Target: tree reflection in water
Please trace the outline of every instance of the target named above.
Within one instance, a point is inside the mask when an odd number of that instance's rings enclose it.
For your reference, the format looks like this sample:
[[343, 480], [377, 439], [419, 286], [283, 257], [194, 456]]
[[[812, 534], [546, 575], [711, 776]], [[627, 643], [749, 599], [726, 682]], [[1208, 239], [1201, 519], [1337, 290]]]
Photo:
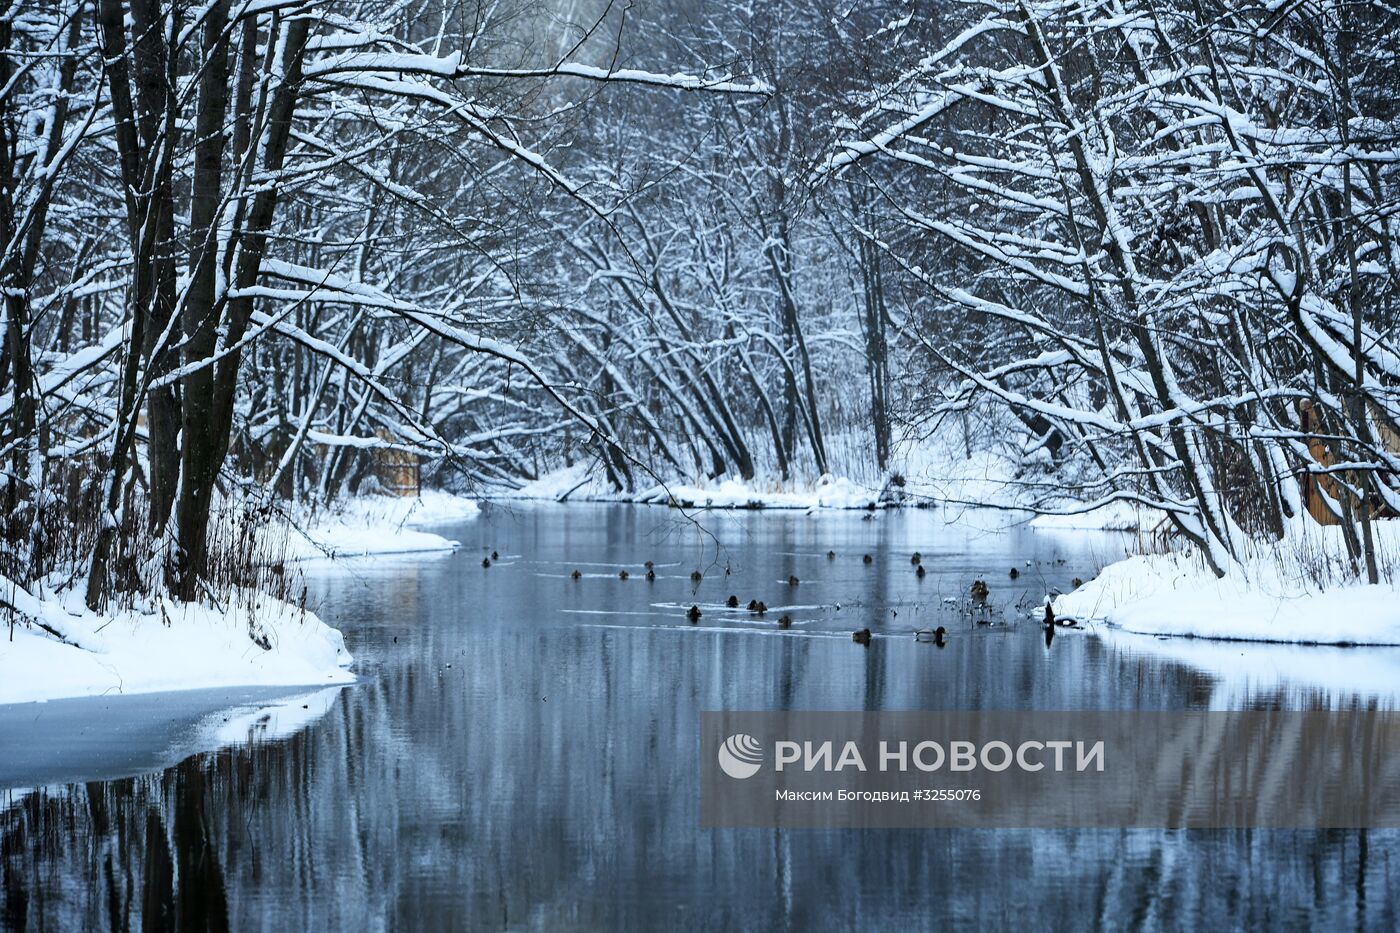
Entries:
[[[700, 588], [698, 600], [717, 605], [731, 592], [764, 596], [794, 572], [802, 578], [802, 602], [829, 608], [793, 611], [795, 633], [738, 632], [715, 608], [694, 628], [682, 616], [694, 598], [685, 568], [705, 565], [706, 551], [654, 536], [655, 511], [574, 508], [528, 511], [452, 530], [465, 549], [449, 561], [376, 562], [353, 577], [325, 576], [314, 593], [325, 616], [341, 622], [358, 658], [361, 683], [334, 696], [323, 716], [287, 738], [243, 737], [237, 747], [201, 754], [149, 776], [0, 793], [0, 925], [20, 929], [658, 929], [922, 928], [932, 926], [1141, 927], [1395, 929], [1400, 915], [1400, 832], [925, 831], [699, 830], [697, 764], [699, 712], [708, 709], [1146, 709], [1220, 706], [1311, 708], [1328, 701], [1300, 686], [1222, 698], [1220, 683], [1185, 665], [1080, 637], [1058, 637], [1048, 654], [1038, 625], [956, 629], [945, 651], [914, 641], [912, 618], [934, 614], [942, 592], [962, 592], [977, 569], [1041, 556], [1056, 574], [1080, 573], [1088, 558], [1016, 532], [981, 537], [915, 512], [864, 523], [859, 518], [749, 515], [714, 521], [736, 572]], [[582, 553], [597, 561], [674, 560], [681, 569], [650, 584], [606, 578], [582, 587], [567, 575]], [[481, 548], [530, 557], [483, 574], [476, 564]], [[826, 550], [881, 555], [875, 572], [856, 561], [827, 568]], [[922, 582], [907, 572], [907, 541], [919, 541], [931, 571]], [[848, 640], [856, 614], [884, 634], [866, 650]], [[1360, 696], [1348, 701], [1385, 707], [1392, 701]], [[681, 606], [670, 619], [655, 603]]]

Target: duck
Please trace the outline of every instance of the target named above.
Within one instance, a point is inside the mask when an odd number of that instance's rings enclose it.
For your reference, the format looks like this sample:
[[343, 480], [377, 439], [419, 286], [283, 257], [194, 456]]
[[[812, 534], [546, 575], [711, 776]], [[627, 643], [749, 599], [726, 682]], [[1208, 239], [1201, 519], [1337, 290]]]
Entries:
[[766, 605], [763, 601], [757, 601], [753, 610], [758, 615], [762, 615], [766, 613], [768, 607]]
[[654, 569], [648, 568], [646, 572], [645, 577], [648, 582], [654, 582], [656, 579], [656, 575]]
[[693, 604], [687, 612], [687, 617], [690, 623], [695, 624], [701, 617], [702, 613], [698, 605]]
[[835, 550], [829, 550], [826, 555], [828, 560], [834, 560], [836, 556]]
[[738, 602], [738, 596], [731, 594], [728, 598], [726, 605], [730, 608], [737, 608], [739, 603]]
[[785, 613], [778, 621], [778, 627], [785, 629], [790, 628], [792, 624], [792, 620], [790, 616]]
[[867, 647], [871, 641], [871, 632], [869, 628], [863, 628], [852, 633], [852, 641]]
[[619, 579], [623, 580], [627, 580], [630, 576], [628, 571], [625, 569], [621, 569], [618, 574]]
[[978, 579], [973, 582], [970, 588], [970, 593], [973, 599], [978, 601], [982, 601], [986, 600], [990, 592], [989, 587], [984, 580]]
[[1083, 586], [1084, 582], [1081, 578], [1076, 577], [1071, 580], [1071, 585], [1073, 589], [1077, 589], [1082, 586]]
[[694, 570], [690, 576], [691, 580], [694, 582], [700, 582], [703, 578], [703, 574], [698, 570]]
[[934, 629], [919, 629], [915, 631], [916, 640], [923, 641], [932, 641], [941, 647], [946, 634], [946, 630], [943, 626], [939, 626]]
[[489, 568], [491, 565], [491, 560], [488, 556], [487, 558], [483, 558], [481, 566], [484, 568]]
[[799, 585], [800, 581], [798, 577], [794, 575], [790, 575], [788, 579], [788, 585], [794, 587]]
[[758, 602], [756, 599], [751, 599], [747, 606], [748, 611], [753, 612], [757, 612]]
[[494, 561], [498, 560], [499, 558], [497, 551], [493, 550], [489, 558]]
[[576, 580], [580, 579], [582, 575], [580, 570], [574, 569], [570, 575], [572, 579]]
[[871, 555], [867, 553], [862, 558], [863, 563], [868, 565], [872, 563], [873, 559]]
[[910, 559], [910, 563], [917, 566], [921, 564], [922, 556], [920, 552], [914, 552]]
[[924, 578], [926, 574], [926, 570], [922, 564], [919, 564], [916, 568], [916, 577], [920, 579]]
[[1010, 568], [1008, 575], [1010, 579], [1014, 580], [1018, 578], [1020, 574], [1019, 570], [1014, 566]]

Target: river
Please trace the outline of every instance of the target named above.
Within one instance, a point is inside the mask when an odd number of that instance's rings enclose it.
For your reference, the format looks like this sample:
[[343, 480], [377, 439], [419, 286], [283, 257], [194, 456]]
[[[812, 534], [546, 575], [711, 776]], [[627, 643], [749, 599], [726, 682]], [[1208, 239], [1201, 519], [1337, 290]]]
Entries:
[[[992, 927], [1395, 928], [1400, 925], [1400, 833], [1385, 831], [704, 830], [699, 827], [698, 722], [700, 711], [723, 709], [1186, 709], [1396, 705], [1380, 685], [1320, 687], [1283, 676], [1232, 679], [1149, 646], [1066, 632], [1048, 645], [1029, 615], [1047, 590], [1090, 575], [1132, 545], [1121, 534], [1031, 531], [1002, 514], [910, 510], [878, 513], [723, 512], [689, 523], [674, 510], [616, 505], [498, 505], [445, 532], [464, 544], [458, 553], [307, 566], [311, 605], [347, 635], [359, 683], [323, 691], [219, 691], [0, 707], [0, 924], [15, 928], [231, 927], [238, 929], [938, 929], [953, 923]], [[967, 589], [978, 578], [990, 585], [988, 625], [969, 612]], [[1269, 647], [1230, 646], [1245, 670], [1269, 669]], [[769, 604], [763, 618], [723, 606], [730, 594]], [[914, 628], [946, 627], [945, 647], [915, 640]], [[869, 647], [852, 642], [852, 630], [872, 629]], [[927, 574], [919, 578], [909, 557], [918, 550]]]

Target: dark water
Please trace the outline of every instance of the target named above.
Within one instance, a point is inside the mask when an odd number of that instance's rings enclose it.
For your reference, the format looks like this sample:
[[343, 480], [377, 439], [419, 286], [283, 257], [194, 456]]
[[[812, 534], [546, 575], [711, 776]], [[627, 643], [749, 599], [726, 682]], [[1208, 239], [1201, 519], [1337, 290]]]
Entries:
[[[1330, 692], [1276, 678], [1233, 683], [1162, 656], [1082, 635], [1059, 636], [1047, 651], [1039, 626], [1015, 620], [1045, 592], [1122, 554], [1117, 537], [989, 530], [999, 519], [949, 524], [942, 513], [847, 514], [745, 513], [707, 516], [703, 534], [656, 508], [553, 506], [495, 510], [450, 531], [465, 547], [453, 557], [384, 559], [310, 571], [312, 594], [325, 618], [345, 631], [362, 680], [341, 692], [293, 699], [271, 714], [219, 714], [219, 703], [252, 707], [269, 699], [252, 695], [127, 707], [102, 700], [0, 709], [0, 783], [41, 789], [0, 791], [0, 925], [22, 929], [231, 928], [244, 929], [937, 929], [955, 925], [995, 928], [1397, 929], [1400, 923], [1400, 834], [1392, 832], [918, 831], [699, 830], [697, 716], [704, 709], [1133, 709], [1393, 704], [1369, 687]], [[124, 758], [102, 741], [53, 757], [51, 740], [85, 720], [122, 722]], [[975, 577], [986, 577], [1005, 624], [976, 627], [957, 606]], [[769, 603], [768, 622], [720, 609], [729, 593]], [[912, 628], [941, 624], [953, 631], [945, 650], [914, 641]], [[868, 625], [877, 635], [868, 649], [852, 643], [850, 630]], [[908, 557], [917, 548], [930, 572], [918, 581]], [[693, 601], [705, 612], [695, 628], [683, 616]], [[646, 583], [641, 562], [654, 559], [660, 579]], [[773, 620], [787, 611], [793, 630], [779, 633]], [[492, 548], [502, 556], [489, 570], [479, 564]]]

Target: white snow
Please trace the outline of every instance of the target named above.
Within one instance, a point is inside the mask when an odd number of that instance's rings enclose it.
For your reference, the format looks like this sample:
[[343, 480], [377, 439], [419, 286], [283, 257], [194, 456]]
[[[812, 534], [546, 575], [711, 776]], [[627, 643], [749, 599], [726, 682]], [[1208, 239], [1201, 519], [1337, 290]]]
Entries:
[[561, 501], [623, 501], [648, 504], [676, 504], [684, 508], [867, 509], [879, 505], [881, 491], [845, 478], [826, 474], [811, 482], [785, 482], [758, 479], [749, 481], [726, 478], [715, 481], [698, 480], [654, 485], [632, 493], [617, 493], [584, 462], [547, 473], [517, 489], [496, 493], [502, 498]]
[[1121, 501], [1117, 501], [1090, 510], [1075, 512], [1067, 510], [1062, 514], [1040, 514], [1030, 521], [1030, 525], [1039, 530], [1081, 530], [1136, 531], [1153, 528], [1165, 517], [1162, 511]]
[[323, 623], [314, 613], [268, 597], [242, 592], [224, 611], [200, 604], [177, 604], [165, 599], [155, 612], [128, 611], [103, 619], [83, 609], [78, 592], [33, 598], [43, 604], [39, 614], [47, 625], [60, 616], [67, 620], [66, 629], [95, 633], [101, 640], [82, 639], [83, 647], [67, 644], [25, 620], [0, 629], [0, 704], [118, 693], [146, 693], [208, 687], [329, 685], [353, 682], [354, 676], [346, 669], [353, 660], [339, 631]]
[[[260, 594], [238, 591], [224, 608], [162, 600], [157, 608], [100, 616], [87, 611], [78, 592], [29, 591], [0, 578], [0, 597], [19, 612], [14, 628], [0, 627], [0, 704], [115, 693], [144, 693], [230, 686], [316, 686], [354, 682], [348, 669], [352, 659], [338, 630], [325, 624], [314, 613]], [[369, 495], [348, 499], [304, 522], [296, 532], [279, 523], [262, 531], [286, 545], [266, 550], [296, 560], [451, 551], [459, 542], [408, 526], [458, 522], [477, 516], [476, 500], [432, 490], [416, 498]], [[298, 703], [288, 716], [301, 711]]]
[[[1016, 464], [1005, 454], [984, 450], [965, 455], [925, 445], [911, 445], [900, 452], [890, 473], [873, 473], [863, 480], [826, 474], [813, 481], [786, 481], [758, 478], [746, 482], [734, 478], [677, 480], [656, 484], [631, 492], [619, 492], [609, 486], [593, 462], [581, 462], [547, 473], [517, 489], [492, 491], [491, 495], [505, 499], [565, 501], [626, 502], [679, 506], [696, 509], [866, 509], [900, 505], [994, 506], [1006, 510], [1040, 530], [1083, 530], [1136, 531], [1155, 527], [1164, 517], [1161, 511], [1120, 500], [1091, 509], [1071, 499], [1044, 502], [1045, 494], [1033, 483], [1016, 477]], [[1065, 514], [1028, 515], [1033, 502], [1038, 509], [1061, 511]], [[902, 487], [889, 484], [895, 473], [904, 478]]]
[[878, 506], [880, 490], [865, 488], [845, 478], [825, 474], [813, 483], [789, 485], [773, 484], [769, 486], [729, 479], [713, 484], [676, 485], [655, 489], [638, 497], [639, 501], [661, 503], [673, 502], [687, 508], [866, 509]]
[[368, 495], [342, 500], [333, 508], [318, 514], [300, 533], [293, 535], [289, 545], [289, 557], [298, 560], [383, 554], [428, 552], [457, 549], [459, 542], [434, 533], [409, 527], [457, 522], [474, 518], [480, 509], [475, 499], [437, 491], [425, 491], [418, 497]]
[[[1334, 547], [1333, 555], [1342, 552], [1335, 528], [1314, 528], [1307, 543], [1290, 540], [1274, 554], [1258, 554], [1230, 567], [1225, 578], [1217, 578], [1198, 557], [1178, 553], [1134, 556], [1109, 565], [1095, 579], [1053, 601], [1058, 618], [1103, 622], [1114, 628], [1137, 634], [1234, 640], [1342, 645], [1400, 645], [1400, 591], [1392, 576], [1376, 585], [1331, 579], [1316, 582], [1299, 568], [1315, 560], [1313, 546]], [[1399, 522], [1377, 522], [1376, 532], [1384, 555], [1392, 554]]]

